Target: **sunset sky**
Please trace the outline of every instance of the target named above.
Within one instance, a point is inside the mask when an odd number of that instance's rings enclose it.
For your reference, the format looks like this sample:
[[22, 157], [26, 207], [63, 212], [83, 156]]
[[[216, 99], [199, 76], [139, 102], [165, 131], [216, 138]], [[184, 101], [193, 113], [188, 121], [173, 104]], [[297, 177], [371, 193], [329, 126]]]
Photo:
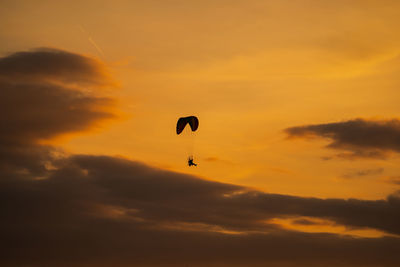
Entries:
[[[0, 4], [0, 187], [1, 227], [0, 264], [6, 266], [337, 266], [400, 266], [400, 1], [327, 1], [321, 0], [203, 1], [121, 1], [42, 1], [2, 0]], [[176, 135], [175, 128], [178, 117], [196, 115], [201, 123], [194, 134]], [[192, 152], [198, 167], [187, 167], [187, 158]]]

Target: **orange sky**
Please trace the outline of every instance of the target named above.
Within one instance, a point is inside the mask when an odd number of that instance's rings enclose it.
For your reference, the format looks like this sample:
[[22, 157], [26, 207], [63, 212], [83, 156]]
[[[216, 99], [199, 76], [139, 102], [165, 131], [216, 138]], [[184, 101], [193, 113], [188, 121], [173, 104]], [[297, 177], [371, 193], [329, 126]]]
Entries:
[[[47, 233], [38, 251], [49, 249], [46, 245], [56, 243], [55, 251], [70, 251], [70, 244], [58, 243], [60, 233], [85, 233], [82, 242], [95, 262], [114, 267], [113, 259], [121, 256], [121, 266], [132, 266], [130, 247], [141, 247], [142, 241], [161, 236], [180, 250], [185, 242], [204, 250], [210, 261], [200, 262], [191, 253], [187, 258], [200, 266], [221, 266], [202, 240], [214, 240], [215, 249], [228, 247], [218, 255], [225, 261], [224, 253], [244, 250], [231, 244], [252, 244], [258, 249], [278, 241], [285, 245], [267, 257], [284, 253], [289, 240], [299, 240], [287, 251], [307, 255], [303, 264], [307, 267], [310, 259], [321, 264], [327, 250], [329, 262], [335, 266], [337, 249], [357, 248], [342, 262], [363, 264], [369, 259], [362, 256], [385, 242], [388, 247], [399, 242], [400, 172], [400, 1], [319, 1], [315, 0], [237, 1], [123, 1], [32, 1], [16, 0], [2, 2], [0, 10], [0, 114], [0, 177], [0, 202], [7, 203], [4, 226], [24, 221], [27, 234], [15, 226], [6, 240], [25, 245], [29, 255], [37, 255], [36, 246], [15, 237]], [[175, 131], [177, 118], [191, 115], [199, 117], [200, 125], [193, 138], [186, 132], [178, 136]], [[129, 247], [127, 255], [119, 248], [103, 255], [113, 263], [103, 263], [94, 236], [99, 233], [110, 233], [105, 242]], [[153, 255], [162, 262], [143, 261], [149, 266], [162, 266], [164, 248], [150, 242], [138, 255]], [[264, 258], [254, 259], [251, 251], [242, 258], [264, 267]], [[198, 167], [187, 167], [187, 157], [192, 151]], [[389, 250], [388, 262], [395, 264], [398, 258], [395, 250]], [[297, 265], [283, 256], [276, 261], [285, 266]], [[316, 248], [320, 250], [321, 259], [313, 254]], [[185, 260], [179, 252], [174, 259]]]
[[[93, 132], [75, 134], [55, 142], [71, 153], [119, 155], [131, 159], [140, 160], [161, 168], [198, 175], [204, 178], [248, 186], [269, 192], [304, 196], [379, 199], [398, 189], [398, 185], [388, 183], [386, 178], [398, 176], [400, 171], [399, 157], [396, 153], [388, 159], [345, 160], [336, 158], [329, 160], [320, 159], [335, 154], [334, 150], [324, 147], [329, 142], [322, 140], [287, 140], [283, 130], [293, 126], [344, 121], [356, 118], [375, 119], [389, 119], [400, 117], [398, 68], [400, 50], [399, 17], [400, 3], [395, 1], [275, 1], [38, 1], [14, 1], [3, 4], [0, 13], [3, 22], [0, 26], [1, 38], [0, 52], [4, 55], [9, 52], [39, 47], [53, 47], [91, 56], [104, 61], [119, 87], [105, 92], [118, 99], [119, 120], [109, 121]], [[198, 168], [186, 168], [185, 141], [174, 133], [177, 117], [196, 114], [201, 121], [195, 142], [195, 159], [199, 164]], [[384, 169], [380, 173], [345, 179], [345, 175], [368, 169]]]

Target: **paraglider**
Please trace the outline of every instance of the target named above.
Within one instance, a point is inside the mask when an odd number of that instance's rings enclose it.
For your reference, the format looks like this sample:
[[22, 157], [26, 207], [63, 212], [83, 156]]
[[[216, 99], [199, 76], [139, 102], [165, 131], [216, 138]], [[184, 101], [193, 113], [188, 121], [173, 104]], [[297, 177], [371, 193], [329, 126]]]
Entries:
[[189, 124], [191, 129], [193, 132], [196, 131], [199, 125], [199, 122], [197, 117], [193, 116], [188, 116], [190, 117], [182, 117], [178, 120], [176, 128], [176, 132], [178, 135], [182, 133], [182, 132], [188, 123]]
[[190, 130], [189, 130], [192, 136], [191, 141], [191, 147], [189, 153], [188, 162], [188, 166], [197, 166], [197, 164], [193, 162], [193, 154], [192, 156], [193, 150], [193, 144], [194, 140], [193, 139], [194, 135], [193, 133], [197, 130], [199, 125], [199, 121], [197, 117], [195, 116], [190, 116], [186, 117], [182, 117], [178, 119], [176, 127], [176, 134], [179, 135], [183, 132], [186, 126], [188, 125], [190, 126]]

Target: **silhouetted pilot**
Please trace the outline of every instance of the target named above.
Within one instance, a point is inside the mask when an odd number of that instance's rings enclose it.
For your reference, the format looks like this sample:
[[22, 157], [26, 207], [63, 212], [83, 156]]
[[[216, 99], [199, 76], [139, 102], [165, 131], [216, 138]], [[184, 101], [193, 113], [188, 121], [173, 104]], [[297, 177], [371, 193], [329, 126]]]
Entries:
[[188, 165], [189, 167], [192, 166], [196, 166], [198, 165], [193, 162], [193, 158], [189, 157], [188, 161]]

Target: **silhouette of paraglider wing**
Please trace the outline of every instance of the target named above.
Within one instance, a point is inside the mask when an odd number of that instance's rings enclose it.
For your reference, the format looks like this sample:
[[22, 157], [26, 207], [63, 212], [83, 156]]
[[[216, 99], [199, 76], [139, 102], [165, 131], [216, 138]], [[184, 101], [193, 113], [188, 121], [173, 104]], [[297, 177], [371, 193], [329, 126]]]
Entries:
[[190, 118], [189, 121], [190, 126], [192, 131], [196, 131], [199, 125], [199, 122], [197, 117], [193, 116], [187, 118]]
[[177, 123], [176, 129], [176, 133], [179, 135], [183, 130], [188, 122], [186, 118], [180, 118]]
[[192, 131], [196, 131], [198, 127], [199, 123], [198, 118], [194, 116], [190, 116], [188, 117], [183, 117], [179, 118], [176, 128], [176, 133], [179, 135], [184, 129], [187, 123], [188, 124], [189, 124], [191, 128]]

